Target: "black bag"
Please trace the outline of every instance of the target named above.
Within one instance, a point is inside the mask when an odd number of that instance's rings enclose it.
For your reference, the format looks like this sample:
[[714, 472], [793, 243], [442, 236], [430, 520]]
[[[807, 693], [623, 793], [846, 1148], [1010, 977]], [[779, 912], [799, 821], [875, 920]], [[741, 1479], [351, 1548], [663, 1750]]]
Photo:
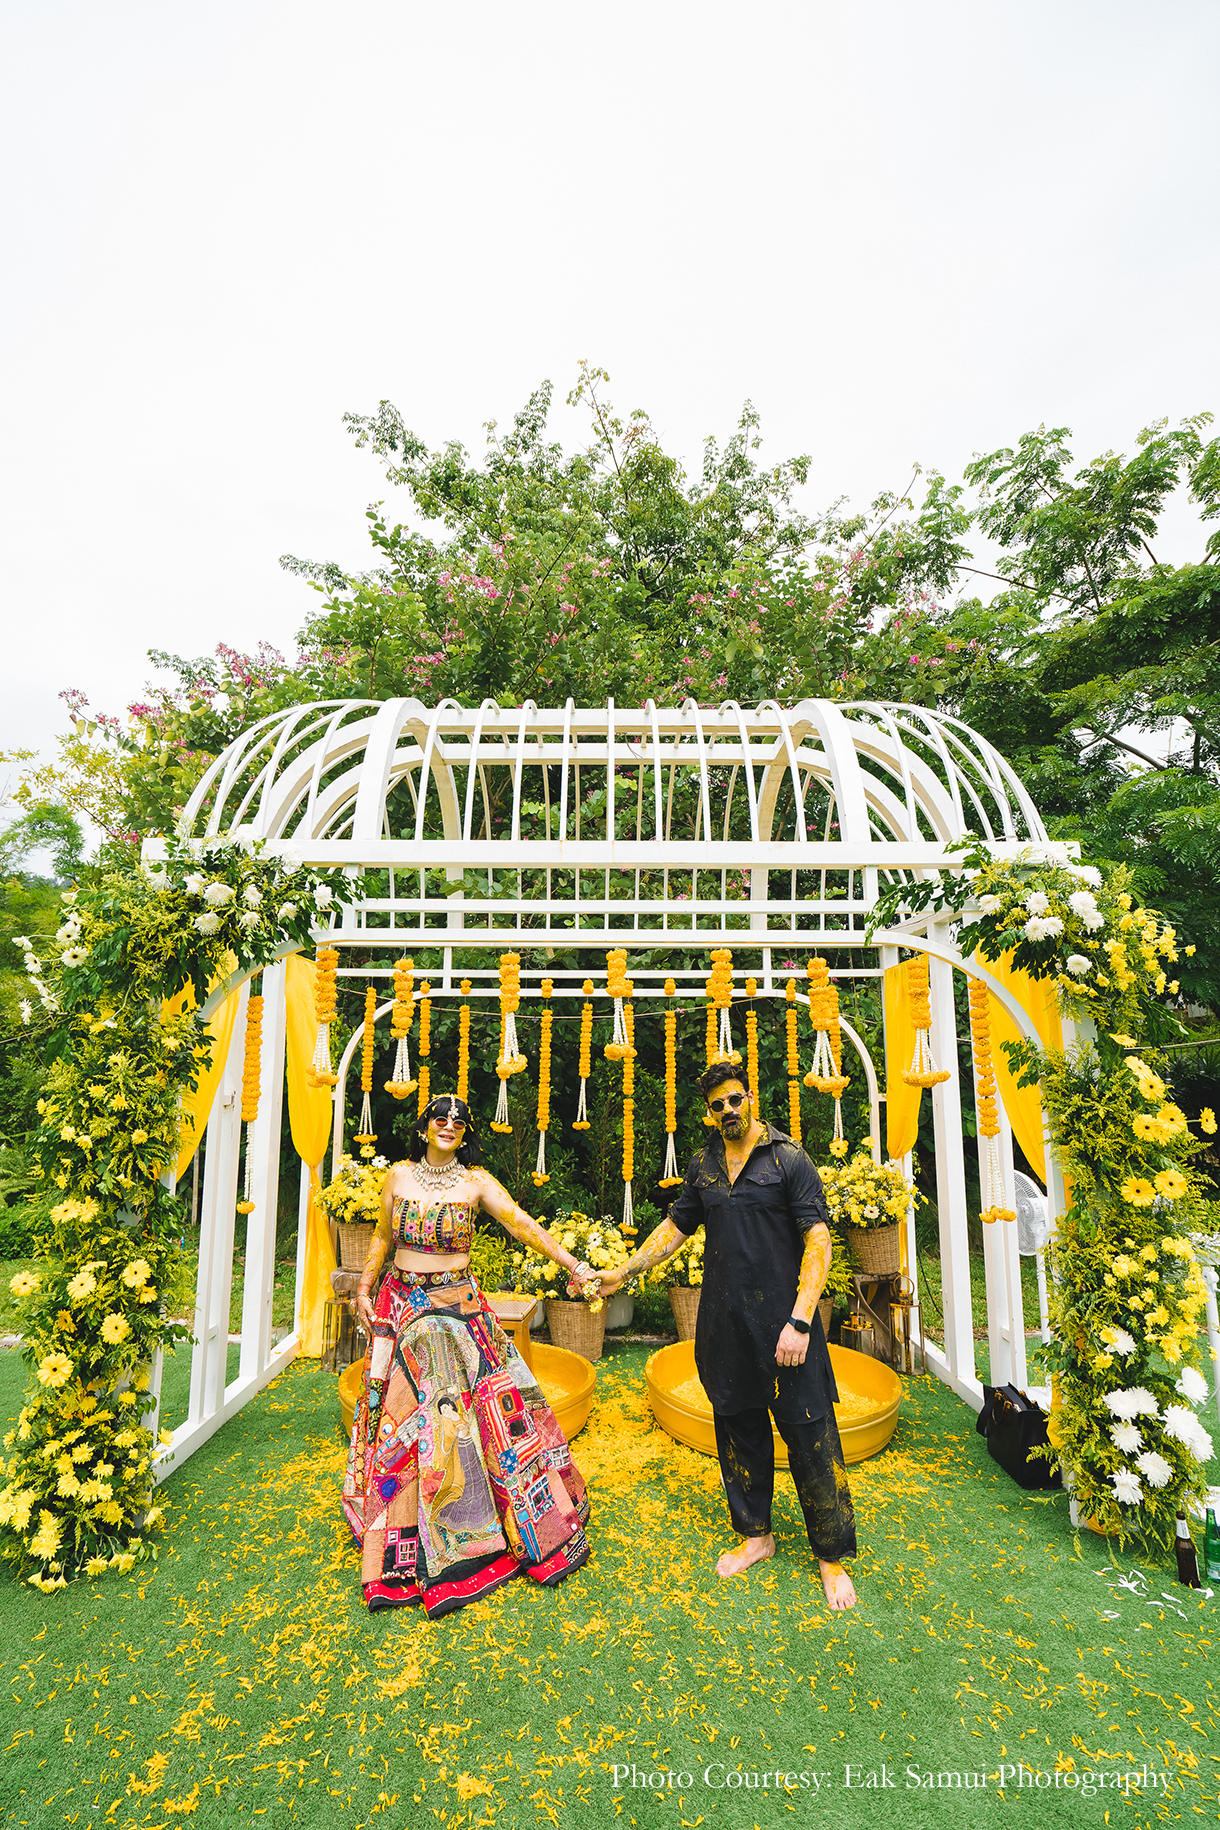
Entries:
[[1056, 1464], [1042, 1457], [1030, 1460], [1030, 1450], [1048, 1441], [1047, 1419], [1040, 1406], [1012, 1384], [997, 1388], [984, 1385], [984, 1403], [976, 1421], [976, 1432], [985, 1436], [990, 1456], [1024, 1489], [1052, 1489], [1062, 1487], [1061, 1472]]

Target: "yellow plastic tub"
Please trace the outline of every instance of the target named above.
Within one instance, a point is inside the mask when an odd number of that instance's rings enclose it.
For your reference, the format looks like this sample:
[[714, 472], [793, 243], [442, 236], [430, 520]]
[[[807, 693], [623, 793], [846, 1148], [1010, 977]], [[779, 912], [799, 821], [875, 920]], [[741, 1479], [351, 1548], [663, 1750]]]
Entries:
[[[534, 1374], [566, 1437], [570, 1440], [585, 1426], [591, 1409], [596, 1377], [595, 1366], [586, 1359], [569, 1351], [535, 1342], [531, 1347]], [[356, 1400], [363, 1375], [363, 1361], [356, 1361], [341, 1373], [338, 1380], [338, 1392], [345, 1434], [350, 1437]]]
[[[852, 1350], [832, 1346], [828, 1348], [841, 1399], [835, 1410], [846, 1463], [853, 1464], [875, 1455], [888, 1444], [896, 1427], [902, 1384], [892, 1369], [879, 1361]], [[675, 1439], [704, 1454], [716, 1455], [712, 1409], [695, 1370], [693, 1342], [687, 1341], [660, 1349], [647, 1360], [645, 1374], [648, 1396], [656, 1421]], [[776, 1464], [788, 1466], [787, 1449], [773, 1427]]]

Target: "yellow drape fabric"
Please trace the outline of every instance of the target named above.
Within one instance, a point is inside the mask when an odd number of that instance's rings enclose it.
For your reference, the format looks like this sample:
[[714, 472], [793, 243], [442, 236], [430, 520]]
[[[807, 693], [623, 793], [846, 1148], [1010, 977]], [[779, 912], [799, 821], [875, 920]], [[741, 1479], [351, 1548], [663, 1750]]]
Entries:
[[[176, 1179], [181, 1177], [194, 1155], [208, 1120], [218, 1087], [225, 1068], [240, 999], [240, 987], [214, 1011], [206, 1026], [212, 1043], [210, 1061], [202, 1067], [196, 1091], [182, 1098], [179, 1146], [175, 1168]], [[162, 1021], [196, 1007], [193, 988], [189, 986], [174, 999], [162, 1001]], [[233, 970], [237, 964], [236, 958], [231, 956]]]
[[[993, 993], [988, 998], [994, 1067], [998, 1089], [1015, 1136], [1036, 1174], [1045, 1183], [1047, 1179], [1040, 1094], [1037, 1086], [1017, 1087], [1002, 1043], [1021, 1039], [1017, 1025]], [[1044, 1048], [1058, 1050], [1063, 1048], [1063, 1033], [1054, 981], [1031, 979], [1027, 973], [1013, 969], [1011, 951], [996, 962], [977, 956], [979, 963], [1006, 989], [1031, 1018]]]
[[884, 979], [884, 996], [886, 1071], [886, 1149], [889, 1157], [899, 1159], [915, 1146], [923, 1088], [905, 1085], [900, 1075], [910, 1066], [915, 1040], [909, 991], [910, 961], [886, 968]]
[[310, 1199], [307, 1220], [306, 1253], [298, 1327], [303, 1357], [320, 1357], [322, 1349], [323, 1305], [332, 1293], [331, 1274], [337, 1267], [326, 1217], [315, 1198], [321, 1186], [319, 1169], [330, 1138], [333, 1110], [330, 1089], [310, 1087], [307, 1079], [318, 1034], [314, 1002], [315, 962], [294, 954], [286, 960], [286, 1066], [290, 1127], [295, 1150], [310, 1170]]

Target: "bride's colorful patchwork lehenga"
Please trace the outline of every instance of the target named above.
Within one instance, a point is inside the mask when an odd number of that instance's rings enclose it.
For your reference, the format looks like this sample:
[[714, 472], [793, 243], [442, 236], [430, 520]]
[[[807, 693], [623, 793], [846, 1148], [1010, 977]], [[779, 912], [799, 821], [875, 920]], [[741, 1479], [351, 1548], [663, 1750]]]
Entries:
[[[431, 1617], [482, 1598], [520, 1572], [550, 1587], [587, 1560], [588, 1498], [565, 1437], [530, 1370], [504, 1333], [470, 1272], [413, 1273], [390, 1266], [374, 1304], [374, 1327], [356, 1410], [342, 1500], [344, 1513], [361, 1547], [364, 1593], [371, 1609], [421, 1601]], [[393, 1236], [415, 1250], [468, 1251], [474, 1210], [450, 1202], [422, 1209], [411, 1200], [394, 1203]]]

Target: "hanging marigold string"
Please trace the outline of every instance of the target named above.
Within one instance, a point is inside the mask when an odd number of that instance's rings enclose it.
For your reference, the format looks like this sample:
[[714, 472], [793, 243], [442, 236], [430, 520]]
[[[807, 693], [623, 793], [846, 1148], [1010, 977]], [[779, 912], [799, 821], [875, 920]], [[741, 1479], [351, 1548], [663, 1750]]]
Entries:
[[[683, 1179], [678, 1172], [676, 1157], [676, 1069], [677, 1047], [677, 1014], [675, 1009], [667, 1007], [664, 1018], [665, 1060], [665, 1119], [667, 1138], [663, 1175], [659, 1182], [661, 1189], [679, 1185]], [[676, 981], [671, 977], [665, 981], [665, 999], [672, 1001], [676, 993]]]
[[368, 1158], [373, 1155], [373, 1147], [377, 1140], [373, 1132], [370, 1099], [372, 1080], [375, 1035], [376, 989], [371, 985], [366, 987], [362, 1042], [361, 1086], [363, 1095], [359, 1129], [353, 1140], [361, 1146], [361, 1157]]
[[339, 956], [338, 949], [320, 944], [317, 949], [314, 994], [315, 1018], [319, 1026], [308, 1081], [313, 1088], [336, 1086], [338, 1077], [332, 1070], [330, 1046], [330, 1027], [337, 1015], [337, 971]]
[[786, 986], [786, 1016], [789, 1123], [790, 1135], [794, 1141], [800, 1143], [802, 1136], [800, 1101], [800, 1073], [798, 1031], [798, 1019], [795, 979], [788, 979]]
[[733, 996], [732, 967], [732, 951], [724, 948], [712, 951], [713, 970], [706, 983], [708, 995], [719, 1018], [714, 1059], [740, 1065], [742, 1056], [733, 1046], [730, 1013]]
[[594, 982], [590, 979], [585, 979], [582, 985], [585, 1001], [582, 1007], [579, 1043], [579, 1059], [578, 1068], [580, 1083], [577, 1115], [572, 1124], [572, 1129], [583, 1130], [591, 1127], [587, 1115], [587, 1085], [591, 1072], [591, 1058]]
[[261, 995], [252, 994], [248, 997], [246, 1021], [242, 1087], [241, 1121], [246, 1127], [246, 1140], [243, 1187], [243, 1196], [236, 1204], [236, 1212], [247, 1215], [253, 1211], [255, 1204], [252, 1198], [252, 1175], [253, 1157], [250, 1128], [257, 1118], [260, 1093], [263, 1000]]
[[634, 1012], [630, 997], [631, 986], [628, 981], [628, 994], [624, 1001], [624, 1022], [626, 1041], [626, 1051], [623, 1056], [623, 1148], [622, 1171], [624, 1186], [624, 1198], [621, 1230], [627, 1237], [633, 1237], [636, 1231], [633, 1210], [634, 1144], [634, 1065], [636, 1054], [634, 1043]]
[[755, 1112], [757, 1117], [760, 1099], [758, 1034], [758, 1018], [753, 1002], [757, 994], [757, 980], [750, 976], [746, 982], [747, 998], [751, 1001], [746, 1012], [747, 1049], [746, 1056], [747, 1073], [755, 1104]]
[[626, 974], [626, 949], [617, 949], [607, 953], [607, 995], [613, 999], [613, 1026], [612, 1041], [604, 1046], [604, 1055], [607, 1060], [625, 1060], [632, 1046], [628, 1038], [623, 1002], [631, 997], [633, 988]]
[[996, 1084], [991, 1048], [988, 990], [984, 982], [972, 975], [969, 980], [969, 1005], [975, 1076], [976, 1110], [980, 1140], [979, 1159], [983, 1222], [1016, 1221], [1016, 1211], [1003, 1205], [1003, 1181], [999, 1139], [1000, 1129]]
[[459, 1044], [456, 1094], [464, 1103], [469, 1101], [470, 1038], [471, 1009], [468, 1001], [472, 986], [471, 980], [463, 979], [460, 983], [460, 990], [463, 1001], [459, 1010]]
[[812, 1068], [804, 1077], [804, 1085], [833, 1096], [835, 1104], [834, 1128], [829, 1148], [832, 1155], [839, 1157], [847, 1155], [848, 1145], [842, 1129], [841, 1094], [851, 1082], [841, 1071], [841, 1038], [838, 991], [830, 980], [828, 963], [823, 957], [815, 955], [807, 963], [806, 972], [809, 989], [809, 1017], [816, 1036]]
[[417, 1116], [421, 1116], [429, 1103], [430, 1095], [431, 1004], [430, 985], [426, 983], [419, 987], [419, 1015], [420, 1023], [418, 1045], [419, 1068]]
[[525, 1069], [527, 1063], [518, 1046], [515, 1017], [520, 1001], [520, 957], [515, 952], [500, 955], [500, 1045], [496, 1069], [500, 1082], [498, 1102], [491, 1130], [508, 1135], [513, 1129], [508, 1116], [507, 1083], [511, 1076]]
[[933, 1058], [930, 1039], [931, 1016], [929, 982], [929, 963], [927, 954], [917, 953], [908, 964], [907, 980], [911, 1019], [915, 1034], [915, 1043], [910, 1067], [902, 1073], [901, 1078], [906, 1085], [928, 1088], [949, 1080], [951, 1071], [938, 1069]]
[[397, 1099], [405, 1099], [416, 1089], [417, 1082], [411, 1077], [408, 1038], [415, 1007], [413, 958], [403, 957], [396, 962], [394, 968], [394, 1002], [391, 1015], [391, 1037], [396, 1043], [395, 1060], [390, 1079], [384, 1083], [384, 1090]]
[[544, 1001], [541, 1015], [539, 1057], [539, 1072], [537, 1106], [538, 1153], [533, 1178], [534, 1185], [539, 1188], [549, 1180], [545, 1156], [546, 1136], [549, 1125], [551, 1085], [551, 1061], [553, 1013], [549, 1001], [552, 995], [553, 981], [548, 978], [541, 981], [541, 994]]

